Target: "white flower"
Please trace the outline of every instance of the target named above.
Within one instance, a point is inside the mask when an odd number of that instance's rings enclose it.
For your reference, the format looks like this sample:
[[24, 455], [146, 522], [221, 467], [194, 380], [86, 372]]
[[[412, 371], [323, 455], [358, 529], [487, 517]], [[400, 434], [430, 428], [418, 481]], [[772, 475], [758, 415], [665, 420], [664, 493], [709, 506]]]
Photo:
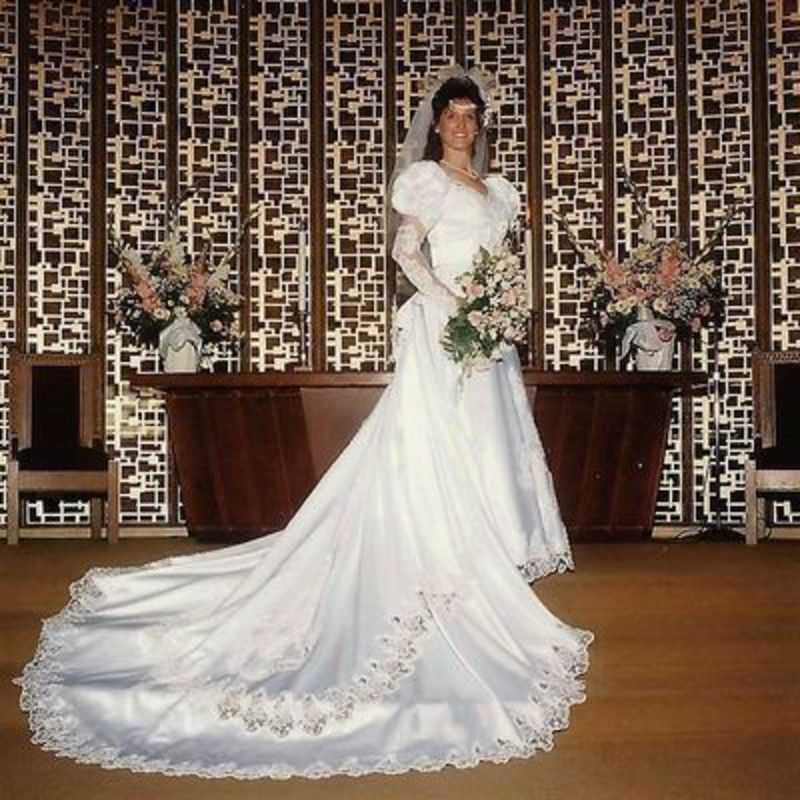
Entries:
[[473, 327], [478, 328], [482, 325], [484, 320], [484, 314], [478, 311], [471, 311], [467, 316], [468, 321]]

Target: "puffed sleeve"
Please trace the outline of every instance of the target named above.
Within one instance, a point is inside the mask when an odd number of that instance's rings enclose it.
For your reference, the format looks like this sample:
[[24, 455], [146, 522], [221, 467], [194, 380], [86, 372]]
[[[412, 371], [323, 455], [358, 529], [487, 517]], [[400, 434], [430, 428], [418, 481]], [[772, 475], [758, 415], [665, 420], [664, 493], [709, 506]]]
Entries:
[[434, 161], [420, 161], [409, 166], [395, 180], [392, 192], [392, 206], [401, 215], [415, 218], [427, 232], [433, 227], [440, 217], [444, 199], [449, 187], [449, 181], [439, 166]]
[[497, 196], [500, 200], [502, 204], [505, 218], [508, 224], [513, 223], [520, 212], [521, 204], [519, 193], [511, 182], [501, 176], [493, 176], [487, 180], [493, 184]]
[[460, 298], [436, 276], [422, 250], [422, 245], [427, 234], [439, 219], [449, 181], [435, 163], [422, 161], [411, 165], [396, 179], [392, 193], [392, 203], [395, 210], [402, 216], [393, 242], [392, 255], [410, 281], [420, 293], [436, 302], [446, 313], [451, 314], [458, 308]]

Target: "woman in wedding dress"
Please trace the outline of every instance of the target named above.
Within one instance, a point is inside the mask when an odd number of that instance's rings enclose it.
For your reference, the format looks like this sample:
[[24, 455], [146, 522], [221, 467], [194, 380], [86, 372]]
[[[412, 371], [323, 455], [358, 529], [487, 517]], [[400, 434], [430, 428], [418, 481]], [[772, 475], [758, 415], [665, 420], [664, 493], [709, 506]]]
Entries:
[[392, 204], [400, 218], [393, 253], [418, 291], [399, 311], [395, 377], [372, 413], [284, 531], [243, 545], [128, 569], [94, 569], [71, 587], [72, 600], [62, 612], [45, 622], [37, 653], [18, 681], [35, 741], [55, 753], [104, 767], [170, 774], [244, 778], [349, 775], [472, 766], [483, 760], [500, 762], [552, 748], [554, 732], [567, 726], [570, 706], [584, 699], [582, 680], [592, 634], [563, 624], [540, 603], [527, 584], [537, 577], [573, 567], [570, 549], [524, 389], [515, 349], [465, 378], [440, 345], [444, 324], [459, 302], [455, 278], [469, 267], [477, 247], [498, 241], [517, 217], [520, 203], [515, 189], [501, 177], [485, 177], [484, 97], [479, 83], [463, 74], [435, 85], [418, 111], [401, 158], [402, 171], [392, 183]]

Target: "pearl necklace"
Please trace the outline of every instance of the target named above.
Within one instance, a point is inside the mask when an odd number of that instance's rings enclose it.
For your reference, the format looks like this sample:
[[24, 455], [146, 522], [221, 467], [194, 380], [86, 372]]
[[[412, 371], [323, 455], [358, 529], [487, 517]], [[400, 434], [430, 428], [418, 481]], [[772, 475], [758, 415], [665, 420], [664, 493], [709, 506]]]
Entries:
[[455, 166], [444, 160], [440, 160], [439, 164], [449, 169], [462, 174], [474, 181], [481, 181], [480, 177], [474, 169], [466, 170], [462, 168]]

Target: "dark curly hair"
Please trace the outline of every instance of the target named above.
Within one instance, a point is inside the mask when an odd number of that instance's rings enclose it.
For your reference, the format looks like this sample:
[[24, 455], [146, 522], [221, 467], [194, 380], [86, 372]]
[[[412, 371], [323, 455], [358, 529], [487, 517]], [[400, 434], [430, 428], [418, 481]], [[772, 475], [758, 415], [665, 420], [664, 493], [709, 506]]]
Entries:
[[442, 113], [452, 100], [467, 99], [475, 105], [477, 111], [478, 125], [479, 131], [482, 126], [484, 113], [486, 105], [475, 82], [466, 76], [457, 78], [451, 78], [444, 82], [434, 95], [432, 101], [433, 119], [428, 132], [428, 136], [423, 156], [424, 160], [440, 161], [444, 155], [440, 136], [435, 130]]

